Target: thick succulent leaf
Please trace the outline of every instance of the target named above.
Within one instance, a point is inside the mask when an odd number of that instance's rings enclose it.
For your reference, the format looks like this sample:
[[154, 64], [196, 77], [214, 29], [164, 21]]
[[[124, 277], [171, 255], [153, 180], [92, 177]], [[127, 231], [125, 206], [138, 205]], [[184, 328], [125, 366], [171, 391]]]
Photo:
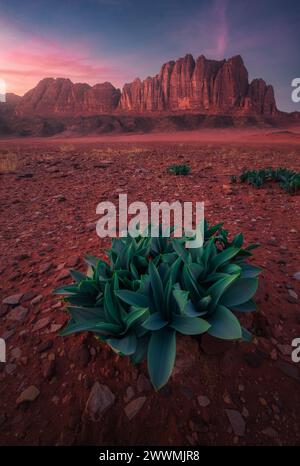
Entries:
[[155, 332], [151, 336], [148, 348], [148, 369], [151, 381], [155, 389], [158, 390], [167, 383], [168, 380], [171, 375], [174, 365], [176, 353], [176, 332], [169, 327], [165, 327]]
[[149, 315], [149, 309], [147, 308], [135, 308], [133, 307], [131, 311], [128, 314], [124, 322], [126, 326], [126, 330], [137, 325], [141, 325]]
[[174, 315], [170, 326], [177, 331], [185, 335], [192, 335], [201, 334], [205, 332], [210, 328], [210, 324], [205, 320], [201, 318], [197, 317], [193, 317], [178, 315]]
[[146, 295], [141, 293], [131, 291], [127, 290], [119, 290], [115, 292], [115, 293], [121, 300], [130, 305], [131, 305], [143, 308], [147, 308], [149, 304], [149, 301]]
[[195, 281], [197, 281], [200, 276], [203, 272], [204, 271], [204, 267], [200, 264], [196, 263], [191, 263], [188, 267], [191, 274]]
[[54, 295], [72, 295], [78, 292], [78, 285], [76, 284], [69, 284], [71, 285], [67, 285], [61, 286], [55, 289], [53, 292]]
[[136, 335], [132, 332], [123, 337], [124, 338], [110, 338], [105, 341], [116, 351], [125, 355], [131, 355], [135, 353], [137, 345], [137, 340]]
[[92, 307], [92, 308], [81, 307], [77, 307], [69, 306], [68, 311], [74, 320], [74, 322], [75, 322], [79, 323], [88, 321], [98, 319], [98, 321], [103, 321], [105, 318], [105, 313], [103, 308]]
[[188, 267], [184, 264], [182, 275], [183, 288], [188, 291], [189, 291], [190, 295], [193, 299], [194, 300], [199, 300], [201, 297], [199, 289], [200, 289], [189, 271]]
[[207, 313], [205, 312], [199, 312], [192, 302], [193, 301], [189, 300], [184, 310], [184, 315], [191, 317], [197, 317], [201, 315]]
[[86, 255], [84, 259], [86, 263], [94, 268], [97, 268], [98, 262], [99, 264], [99, 259], [97, 257], [90, 255]]
[[240, 274], [242, 270], [241, 266], [234, 263], [224, 264], [220, 269], [220, 272], [228, 274]]
[[114, 300], [112, 294], [111, 287], [109, 283], [106, 283], [105, 287], [104, 296], [104, 308], [106, 315], [106, 320], [113, 323], [118, 324], [120, 323], [120, 315], [118, 305]]
[[69, 303], [75, 306], [90, 307], [94, 307], [96, 304], [96, 299], [92, 295], [85, 293], [78, 293], [75, 295], [71, 295], [67, 298]]
[[143, 322], [142, 326], [146, 329], [149, 330], [154, 331], [158, 330], [164, 327], [169, 323], [163, 319], [161, 314], [160, 312], [156, 312], [152, 314]]
[[182, 260], [185, 264], [189, 264], [191, 260], [191, 258], [188, 251], [182, 243], [175, 238], [172, 241], [172, 243], [173, 247], [177, 254]]
[[189, 296], [189, 293], [190, 292], [179, 289], [174, 289], [173, 291], [173, 295], [179, 308], [181, 314], [183, 314], [187, 305]]
[[70, 273], [71, 277], [77, 282], [81, 282], [82, 280], [86, 280], [87, 278], [86, 274], [83, 273], [79, 271], [72, 269], [71, 268]]
[[157, 311], [161, 310], [159, 309], [164, 309], [164, 294], [162, 281], [159, 274], [157, 269], [152, 262], [150, 262], [149, 267], [149, 273], [151, 284], [155, 306]]
[[262, 271], [262, 269], [258, 267], [243, 263], [244, 264], [241, 264], [242, 273], [241, 274], [241, 278], [256, 278]]
[[211, 312], [214, 310], [224, 292], [232, 285], [232, 283], [238, 279], [239, 275], [227, 275], [226, 277], [222, 278], [215, 283], [211, 286], [209, 288], [207, 291], [207, 295], [212, 297], [211, 303], [209, 304], [208, 311]]
[[209, 267], [212, 272], [225, 264], [239, 253], [240, 249], [236, 247], [231, 247], [227, 249], [226, 249], [220, 253], [215, 256], [211, 261]]
[[255, 278], [246, 278], [244, 279], [240, 278], [234, 282], [225, 292], [222, 296], [220, 302], [224, 305], [228, 307], [237, 306], [248, 301], [253, 297], [257, 290], [258, 284], [258, 280]]
[[208, 330], [208, 334], [218, 338], [231, 340], [236, 339], [242, 338], [242, 330], [238, 320], [232, 312], [227, 308], [225, 306], [219, 305], [213, 314], [206, 319], [211, 325], [210, 329]]
[[252, 312], [256, 310], [257, 308], [256, 304], [253, 299], [250, 299], [250, 300], [244, 303], [240, 304], [236, 306], [231, 306], [231, 309], [235, 311], [246, 312]]
[[233, 240], [232, 245], [237, 248], [241, 248], [243, 244], [244, 238], [242, 233], [240, 233], [236, 235]]
[[96, 333], [111, 335], [117, 334], [121, 332], [122, 330], [120, 326], [114, 324], [103, 322], [99, 322], [99, 319], [95, 319], [79, 323], [73, 323], [64, 328], [60, 333], [60, 335], [65, 336], [70, 334], [75, 333], [86, 331], [92, 331]]
[[140, 363], [146, 358], [150, 336], [149, 332], [148, 334], [142, 336], [138, 338], [135, 352], [130, 356], [131, 361], [135, 364], [139, 364]]

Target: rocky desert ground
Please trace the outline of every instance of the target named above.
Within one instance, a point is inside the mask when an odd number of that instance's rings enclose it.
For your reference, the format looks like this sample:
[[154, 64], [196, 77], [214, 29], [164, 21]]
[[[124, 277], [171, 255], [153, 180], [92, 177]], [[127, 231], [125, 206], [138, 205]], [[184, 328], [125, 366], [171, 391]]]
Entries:
[[[290, 196], [273, 183], [261, 189], [238, 183], [230, 185], [230, 175], [240, 173], [243, 168], [285, 167], [300, 171], [300, 140], [296, 133], [283, 132], [277, 134], [216, 138], [216, 133], [201, 139], [185, 133], [184, 137], [144, 137], [61, 139], [9, 139], [0, 141], [1, 252], [0, 275], [0, 336], [6, 340], [7, 362], [0, 365], [0, 445], [233, 445], [300, 445], [300, 405], [299, 401], [300, 365], [291, 361], [291, 340], [300, 335], [299, 195]], [[255, 335], [254, 343], [220, 342], [213, 339], [188, 337], [179, 341], [175, 371], [168, 385], [157, 393], [151, 388], [145, 366], [132, 366], [126, 358], [120, 358], [88, 334], [62, 338], [57, 334], [69, 318], [63, 306], [51, 293], [54, 288], [69, 280], [68, 268], [86, 269], [82, 258], [88, 253], [104, 258], [109, 241], [98, 238], [95, 229], [97, 203], [106, 200], [117, 202], [119, 193], [127, 193], [129, 201], [205, 201], [206, 216], [210, 222], [223, 222], [232, 234], [243, 232], [247, 243], [259, 242], [262, 246], [254, 252], [253, 262], [263, 268], [257, 299], [259, 311], [246, 318], [245, 324]], [[167, 173], [167, 167], [173, 163], [190, 164], [191, 174], [182, 178]]]

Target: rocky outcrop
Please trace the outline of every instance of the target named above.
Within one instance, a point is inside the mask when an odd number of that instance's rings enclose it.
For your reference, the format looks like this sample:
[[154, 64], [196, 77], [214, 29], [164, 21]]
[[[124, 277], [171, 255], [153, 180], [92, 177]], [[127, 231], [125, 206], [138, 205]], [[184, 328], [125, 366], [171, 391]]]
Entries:
[[249, 84], [248, 73], [241, 56], [237, 55], [227, 60], [210, 60], [201, 55], [195, 61], [192, 55], [188, 54], [183, 58], [165, 63], [157, 75], [143, 80], [136, 78], [132, 83], [124, 85], [122, 93], [108, 82], [92, 86], [81, 83], [74, 84], [69, 79], [57, 78], [47, 78], [40, 81], [36, 87], [25, 94], [22, 98], [14, 99], [13, 107], [2, 103], [2, 109], [13, 108], [17, 117], [29, 116], [33, 117], [42, 116], [46, 117], [65, 116], [88, 116], [124, 113], [138, 114], [157, 113], [191, 112], [207, 115], [260, 116], [264, 117], [279, 116], [272, 86], [268, 85], [261, 79], [255, 79]]
[[239, 55], [226, 60], [219, 61], [207, 59], [202, 55], [196, 60], [189, 54], [175, 62], [171, 61], [163, 65], [159, 74], [153, 78], [149, 77], [143, 81], [138, 78], [131, 83], [124, 86], [119, 105], [121, 111], [149, 112], [162, 111], [185, 111], [189, 110], [210, 113], [225, 113], [248, 114], [275, 115], [277, 110], [272, 86], [267, 86], [263, 79], [255, 79], [249, 84], [247, 71], [242, 59]]
[[31, 115], [88, 115], [106, 113], [111, 113], [115, 111], [120, 99], [120, 90], [116, 89], [112, 84], [107, 82], [93, 86], [86, 84], [79, 83], [75, 84], [68, 79], [58, 78], [46, 78], [39, 82], [37, 86], [25, 94], [17, 106], [16, 111], [16, 116]]

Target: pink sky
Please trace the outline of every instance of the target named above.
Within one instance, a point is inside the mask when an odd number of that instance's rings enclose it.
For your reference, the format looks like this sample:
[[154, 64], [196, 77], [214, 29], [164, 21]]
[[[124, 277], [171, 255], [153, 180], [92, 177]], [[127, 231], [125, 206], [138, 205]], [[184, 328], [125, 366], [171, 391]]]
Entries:
[[0, 19], [0, 41], [1, 45], [0, 66], [0, 78], [5, 80], [7, 88], [7, 92], [12, 92], [22, 96], [27, 91], [32, 88], [42, 79], [46, 77], [58, 77], [69, 78], [75, 82], [87, 82], [91, 85], [108, 80], [117, 86], [122, 86], [127, 76], [125, 66], [105, 57], [101, 58], [93, 58], [88, 47], [74, 43], [70, 44], [56, 42], [48, 38], [41, 37], [15, 27], [16, 26]]

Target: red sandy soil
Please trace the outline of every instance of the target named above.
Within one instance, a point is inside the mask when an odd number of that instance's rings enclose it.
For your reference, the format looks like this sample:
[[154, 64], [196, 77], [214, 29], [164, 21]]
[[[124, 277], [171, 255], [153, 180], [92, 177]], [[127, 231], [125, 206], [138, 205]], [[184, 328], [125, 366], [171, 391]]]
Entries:
[[[276, 167], [280, 166], [300, 170], [300, 151], [299, 136], [293, 134], [244, 136], [230, 142], [229, 138], [194, 139], [189, 143], [187, 133], [162, 141], [165, 136], [124, 137], [120, 139], [42, 140], [8, 140], [0, 142], [1, 169], [0, 180], [1, 215], [0, 314], [0, 337], [6, 338], [8, 362], [0, 366], [0, 445], [51, 445], [93, 444], [102, 445], [193, 445], [242, 444], [270, 445], [300, 444], [300, 406], [299, 399], [300, 365], [292, 362], [289, 353], [292, 339], [300, 336], [300, 282], [293, 277], [299, 270], [299, 196], [288, 196], [279, 186], [271, 184], [260, 190], [241, 184], [229, 185], [229, 175], [240, 173], [243, 168]], [[120, 192], [128, 193], [129, 201], [205, 201], [206, 217], [212, 222], [223, 221], [232, 234], [243, 231], [247, 242], [261, 242], [261, 247], [255, 251], [253, 261], [263, 269], [257, 299], [260, 311], [248, 317], [244, 323], [256, 336], [254, 343], [220, 343], [215, 339], [179, 338], [176, 370], [167, 386], [156, 394], [149, 385], [146, 366], [131, 366], [127, 358], [120, 358], [88, 334], [61, 338], [57, 331], [68, 319], [65, 310], [51, 293], [55, 287], [70, 280], [66, 275], [69, 266], [85, 270], [82, 258], [87, 252], [104, 258], [109, 241], [99, 239], [95, 233], [96, 205], [103, 200], [117, 201]], [[85, 407], [95, 382], [109, 388], [116, 397], [99, 420], [92, 420]], [[173, 163], [190, 163], [191, 175], [184, 177], [175, 177], [165, 171]], [[32, 392], [33, 401], [16, 401], [29, 386], [37, 387]], [[2, 300], [17, 293], [22, 293], [15, 305], [2, 304]], [[129, 420], [126, 413], [136, 414]]]

